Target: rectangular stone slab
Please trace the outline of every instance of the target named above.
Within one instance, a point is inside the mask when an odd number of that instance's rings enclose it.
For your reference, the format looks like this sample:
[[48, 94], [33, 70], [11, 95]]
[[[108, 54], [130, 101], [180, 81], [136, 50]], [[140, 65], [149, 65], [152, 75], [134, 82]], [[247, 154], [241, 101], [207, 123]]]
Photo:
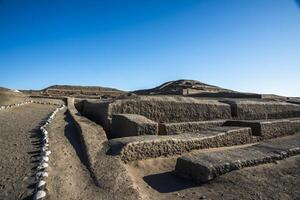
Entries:
[[228, 130], [208, 130], [197, 133], [189, 134], [184, 134], [169, 136], [152, 136], [154, 135], [137, 136], [120, 138], [109, 140], [110, 150], [111, 154], [115, 155], [119, 155], [124, 162], [128, 162], [132, 161], [158, 157], [163, 156], [168, 156], [181, 154], [187, 152], [198, 149], [211, 148], [216, 147], [229, 146], [249, 143], [253, 141], [250, 128], [233, 127], [231, 128], [227, 127]]
[[205, 129], [214, 127], [221, 126], [225, 123], [225, 120], [214, 120], [210, 121], [202, 121], [188, 122], [168, 123], [163, 123], [159, 124], [159, 135], [173, 135], [185, 133], [193, 133], [201, 131]]
[[113, 115], [112, 120], [111, 130], [110, 133], [110, 137], [114, 138], [125, 137], [133, 136], [146, 135], [157, 135], [158, 133], [158, 123], [155, 122], [141, 115], [133, 114], [116, 114], [118, 115]]
[[300, 154], [300, 136], [298, 133], [297, 135], [289, 136], [285, 138], [280, 138], [273, 140], [267, 141], [260, 144], [254, 145], [249, 147], [233, 149], [223, 151], [215, 152], [198, 153], [192, 154], [178, 158], [175, 169], [175, 173], [179, 176], [186, 178], [191, 179], [197, 183], [204, 183], [209, 181], [223, 174], [246, 167], [272, 162], [276, 160], [280, 160], [290, 156]]
[[297, 132], [296, 125], [296, 121], [294, 126], [289, 119], [281, 119], [279, 120], [251, 120], [253, 121], [247, 120], [229, 120], [224, 123], [224, 126], [228, 126], [247, 127], [251, 127], [252, 131], [252, 134], [256, 136], [260, 136], [264, 138], [271, 138], [286, 135], [292, 134], [296, 132]]
[[237, 119], [246, 120], [272, 119], [280, 119], [285, 118], [300, 117], [300, 105], [284, 102], [265, 100], [258, 100], [232, 99], [228, 99], [226, 100], [222, 100], [222, 102], [227, 103], [228, 103], [231, 107], [232, 116]]

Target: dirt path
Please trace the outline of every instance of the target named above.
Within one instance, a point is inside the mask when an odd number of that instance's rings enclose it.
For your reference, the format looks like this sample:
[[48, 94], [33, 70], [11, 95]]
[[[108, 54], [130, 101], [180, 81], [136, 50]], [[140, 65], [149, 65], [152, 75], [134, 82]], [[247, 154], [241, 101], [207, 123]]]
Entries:
[[78, 200], [82, 199], [87, 200], [92, 199], [94, 200], [101, 199], [101, 189], [95, 185], [86, 166], [84, 157], [80, 147], [80, 139], [73, 122], [67, 112], [62, 111], [57, 114], [56, 117], [48, 129], [50, 141], [50, 149], [52, 153], [50, 156], [49, 167], [49, 178], [47, 179], [48, 199], [55, 200], [65, 199], [64, 200], [74, 199]]
[[34, 187], [33, 168], [36, 166], [35, 157], [39, 145], [37, 141], [39, 137], [38, 129], [43, 119], [45, 119], [55, 108], [56, 106], [35, 104], [26, 105], [9, 109], [0, 111], [0, 185], [0, 199], [12, 200], [19, 199], [30, 199]]

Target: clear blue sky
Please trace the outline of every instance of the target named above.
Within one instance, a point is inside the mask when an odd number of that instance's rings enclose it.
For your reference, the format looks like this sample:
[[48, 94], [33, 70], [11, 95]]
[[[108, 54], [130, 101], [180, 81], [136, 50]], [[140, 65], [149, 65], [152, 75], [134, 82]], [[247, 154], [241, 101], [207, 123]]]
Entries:
[[300, 96], [300, 6], [296, 1], [290, 0], [147, 0], [119, 0], [80, 1], [72, 0], [0, 0], [0, 86], [19, 89], [39, 89], [54, 84], [68, 84], [109, 86], [129, 90], [152, 87], [169, 80], [185, 78], [199, 80], [203, 82], [241, 91], [272, 93], [294, 96]]

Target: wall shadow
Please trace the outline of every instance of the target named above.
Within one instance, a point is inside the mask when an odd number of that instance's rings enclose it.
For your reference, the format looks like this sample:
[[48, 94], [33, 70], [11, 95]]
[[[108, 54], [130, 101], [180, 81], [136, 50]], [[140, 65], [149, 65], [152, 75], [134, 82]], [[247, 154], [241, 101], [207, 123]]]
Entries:
[[147, 175], [149, 176], [144, 176], [143, 179], [147, 184], [155, 190], [161, 193], [169, 193], [178, 191], [183, 190], [188, 188], [197, 187], [197, 185], [188, 180], [177, 177], [174, 173], [170, 171], [171, 172], [166, 172], [157, 174]]

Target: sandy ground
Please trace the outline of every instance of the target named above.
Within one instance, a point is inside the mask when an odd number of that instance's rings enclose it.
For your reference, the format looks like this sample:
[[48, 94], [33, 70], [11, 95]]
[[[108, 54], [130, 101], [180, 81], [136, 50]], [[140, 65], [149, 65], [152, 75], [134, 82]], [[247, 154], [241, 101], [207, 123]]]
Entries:
[[42, 120], [46, 118], [55, 108], [55, 106], [34, 104], [28, 104], [22, 106], [0, 111], [0, 185], [0, 199], [10, 200], [11, 199], [30, 199], [34, 186], [34, 180], [32, 176], [36, 165], [36, 159], [35, 155], [38, 149], [38, 140], [39, 136], [38, 129]]
[[80, 139], [72, 120], [67, 112], [59, 112], [53, 122], [49, 127], [50, 149], [52, 152], [49, 163], [49, 177], [47, 180], [47, 188], [49, 195], [48, 199], [55, 200], [68, 200], [74, 199], [78, 200], [82, 199], [87, 200], [101, 199], [101, 189], [95, 185], [86, 166], [85, 160], [80, 147]]
[[145, 199], [149, 199], [153, 200], [160, 199], [300, 199], [300, 156], [296, 156], [275, 163], [267, 164], [243, 169], [238, 171], [234, 171], [219, 177], [209, 183], [201, 185], [197, 185], [188, 180], [179, 178], [173, 174], [176, 162], [176, 157], [152, 159], [141, 161], [137, 161], [127, 166], [129, 173], [137, 184]]

